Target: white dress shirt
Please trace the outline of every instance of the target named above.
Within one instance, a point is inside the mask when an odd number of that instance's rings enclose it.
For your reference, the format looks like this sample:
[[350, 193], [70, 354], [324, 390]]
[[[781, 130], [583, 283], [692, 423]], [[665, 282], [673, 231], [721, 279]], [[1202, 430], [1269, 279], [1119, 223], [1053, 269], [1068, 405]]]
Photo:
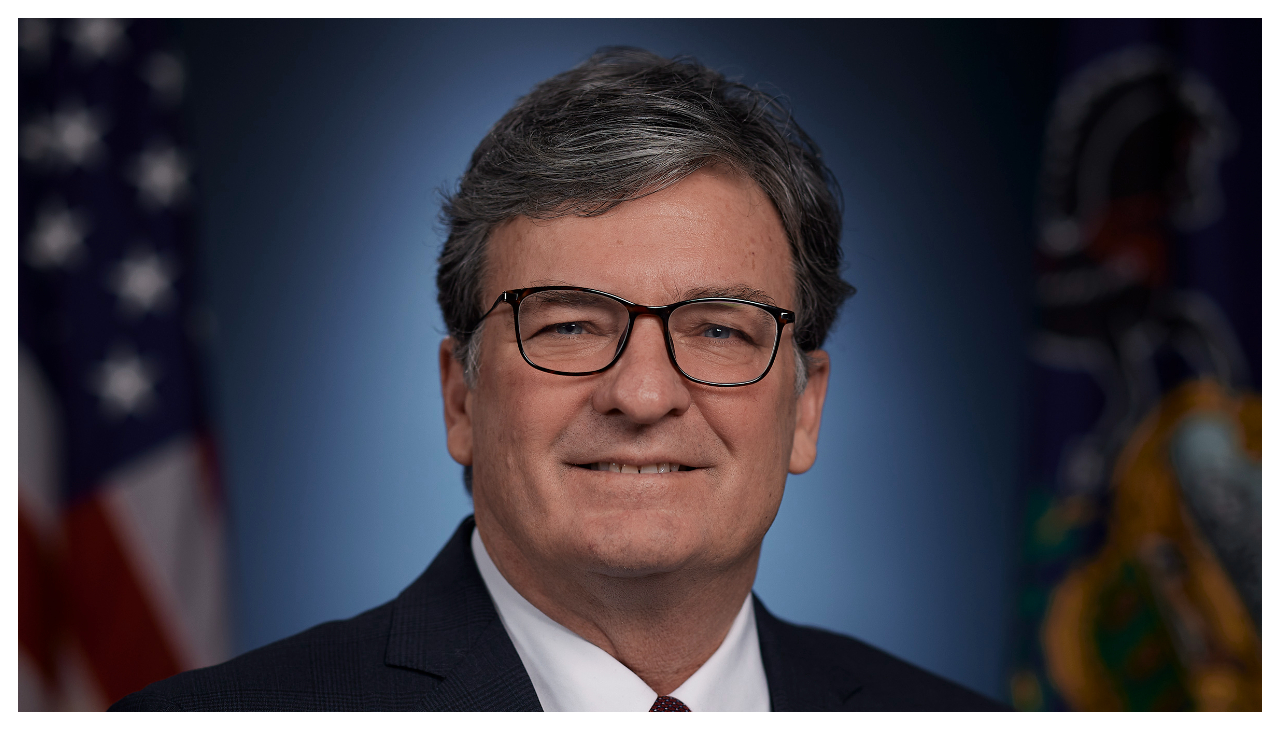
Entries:
[[[477, 565], [503, 624], [514, 645], [545, 711], [648, 711], [658, 696], [642, 679], [603, 650], [546, 616], [516, 591], [496, 568], [483, 544], [478, 530], [472, 531], [471, 546]], [[701, 667], [670, 695], [684, 702], [692, 711], [770, 711], [770, 699], [760, 651], [752, 600], [749, 594], [721, 645]]]

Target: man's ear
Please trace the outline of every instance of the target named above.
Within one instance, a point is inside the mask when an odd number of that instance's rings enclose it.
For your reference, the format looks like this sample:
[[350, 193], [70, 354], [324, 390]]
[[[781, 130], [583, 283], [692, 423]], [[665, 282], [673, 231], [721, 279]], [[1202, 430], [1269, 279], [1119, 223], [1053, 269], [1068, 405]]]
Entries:
[[810, 469], [816, 460], [816, 451], [822, 413], [830, 372], [830, 362], [828, 354], [820, 349], [809, 353], [811, 365], [805, 391], [800, 395], [797, 403], [796, 422], [792, 448], [789, 465], [789, 473], [800, 474]]
[[455, 341], [451, 336], [442, 341], [439, 352], [439, 361], [448, 451], [453, 459], [463, 466], [468, 466], [472, 464], [471, 390], [467, 387], [464, 377], [463, 365], [453, 355]]

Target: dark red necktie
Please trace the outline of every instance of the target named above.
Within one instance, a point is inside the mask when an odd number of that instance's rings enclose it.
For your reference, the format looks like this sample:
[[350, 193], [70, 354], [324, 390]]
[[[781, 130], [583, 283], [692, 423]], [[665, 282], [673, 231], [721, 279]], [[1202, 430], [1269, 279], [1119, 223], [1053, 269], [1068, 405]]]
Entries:
[[658, 696], [651, 708], [649, 712], [692, 712], [686, 704], [673, 696]]

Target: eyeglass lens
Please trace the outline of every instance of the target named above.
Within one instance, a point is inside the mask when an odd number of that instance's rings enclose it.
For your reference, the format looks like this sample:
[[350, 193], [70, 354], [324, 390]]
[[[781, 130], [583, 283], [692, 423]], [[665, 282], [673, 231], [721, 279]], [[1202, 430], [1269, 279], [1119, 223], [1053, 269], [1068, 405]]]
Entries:
[[[584, 373], [603, 369], [614, 359], [631, 317], [627, 308], [618, 301], [590, 292], [551, 290], [528, 295], [519, 305], [519, 328], [523, 350], [529, 360], [540, 367], [564, 373]], [[751, 381], [762, 375], [770, 363], [777, 338], [777, 321], [771, 313], [755, 305], [725, 301], [711, 301], [681, 305], [670, 314], [668, 329], [677, 364], [687, 375], [706, 382], [727, 384]]]

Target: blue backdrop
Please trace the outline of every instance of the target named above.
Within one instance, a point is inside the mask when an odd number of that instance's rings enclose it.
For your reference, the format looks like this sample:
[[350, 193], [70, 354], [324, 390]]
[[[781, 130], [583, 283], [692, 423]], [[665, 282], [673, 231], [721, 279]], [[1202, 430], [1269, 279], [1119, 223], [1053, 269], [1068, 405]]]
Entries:
[[782, 618], [850, 633], [988, 695], [1004, 697], [1012, 590], [1032, 248], [1031, 212], [1045, 110], [1053, 89], [1055, 25], [1047, 23], [613, 21], [197, 22], [184, 24], [191, 116], [201, 195], [202, 293], [211, 321], [210, 388], [231, 514], [237, 651], [248, 650], [325, 620], [347, 617], [392, 598], [420, 572], [470, 509], [457, 466], [445, 452], [435, 353], [444, 330], [435, 301], [434, 260], [441, 242], [437, 189], [455, 182], [484, 131], [534, 83], [578, 63], [603, 44], [640, 45], [665, 54], [687, 53], [734, 76], [785, 92], [799, 120], [822, 147], [844, 191], [846, 278], [858, 287], [828, 343], [834, 367], [817, 466], [790, 481], [778, 519], [766, 540], [756, 590]]

